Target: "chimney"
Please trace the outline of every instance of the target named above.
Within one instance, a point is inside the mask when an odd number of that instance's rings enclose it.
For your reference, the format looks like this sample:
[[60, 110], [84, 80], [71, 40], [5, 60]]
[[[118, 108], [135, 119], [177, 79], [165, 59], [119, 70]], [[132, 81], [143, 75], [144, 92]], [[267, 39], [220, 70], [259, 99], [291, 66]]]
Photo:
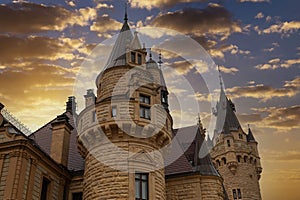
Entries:
[[87, 107], [91, 105], [95, 105], [96, 96], [95, 95], [93, 91], [93, 89], [89, 89], [88, 88], [87, 93], [88, 94], [84, 95], [85, 99], [85, 106]]
[[69, 147], [71, 130], [74, 128], [70, 125], [68, 116], [65, 114], [63, 114], [58, 116], [57, 117], [51, 124], [52, 128], [52, 132], [51, 151], [50, 156], [58, 163], [63, 165], [67, 167], [68, 161]]
[[76, 98], [74, 96], [70, 96], [69, 98], [68, 96], [68, 101], [66, 103], [66, 112], [71, 112], [69, 113], [75, 114], [76, 110]]

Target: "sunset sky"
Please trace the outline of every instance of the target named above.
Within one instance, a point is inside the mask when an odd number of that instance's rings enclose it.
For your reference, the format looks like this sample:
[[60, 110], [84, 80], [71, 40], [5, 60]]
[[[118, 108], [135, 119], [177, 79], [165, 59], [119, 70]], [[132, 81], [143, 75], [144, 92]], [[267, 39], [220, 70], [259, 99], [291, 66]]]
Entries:
[[[253, 133], [259, 143], [259, 147], [263, 170], [261, 181], [260, 180], [263, 200], [300, 200], [300, 53], [300, 1], [294, 0], [191, 0], [129, 0], [128, 11], [129, 23], [132, 28], [147, 27], [158, 27], [171, 29], [190, 36], [200, 44], [220, 67], [228, 96], [232, 99], [236, 106], [239, 119], [244, 129], [250, 124]], [[124, 16], [124, 1], [102, 0], [42, 0], [18, 1], [0, 0], [0, 100], [11, 113], [33, 130], [35, 130], [65, 111], [67, 97], [73, 95], [74, 83], [82, 62], [92, 51], [96, 45], [118, 33], [122, 25]], [[182, 112], [187, 116], [181, 125], [189, 125], [196, 122], [196, 117]], [[177, 60], [177, 66], [182, 74], [187, 74], [190, 68]], [[206, 117], [211, 107], [200, 114], [206, 124]], [[205, 97], [198, 92], [197, 100], [206, 102]], [[187, 96], [183, 88], [178, 95]], [[175, 109], [172, 113], [176, 119], [177, 114]], [[168, 63], [167, 57], [164, 63]]]

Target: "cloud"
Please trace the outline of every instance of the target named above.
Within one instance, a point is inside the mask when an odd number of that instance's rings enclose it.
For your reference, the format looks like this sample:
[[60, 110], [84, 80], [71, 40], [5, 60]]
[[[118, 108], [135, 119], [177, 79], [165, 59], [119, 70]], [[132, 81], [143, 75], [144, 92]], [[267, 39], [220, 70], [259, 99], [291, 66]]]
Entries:
[[261, 12], [260, 12], [253, 18], [258, 19], [260, 19], [264, 17], [264, 14]]
[[293, 59], [285, 60], [284, 63], [281, 64], [281, 67], [288, 68], [292, 66], [293, 65], [300, 64], [300, 58], [296, 59]]
[[181, 11], [169, 12], [165, 14], [162, 14], [153, 19], [152, 25], [176, 30], [181, 33], [190, 35], [199, 36], [206, 36], [210, 35], [219, 36], [221, 40], [225, 40], [228, 36], [235, 32], [242, 32], [242, 29], [237, 21], [233, 21], [231, 13], [223, 7], [217, 4], [210, 4], [204, 9], [197, 9], [191, 8], [185, 9]]
[[288, 36], [293, 33], [299, 30], [300, 28], [300, 21], [292, 21], [288, 22], [284, 22], [277, 24], [272, 25], [269, 27], [261, 31], [258, 31], [259, 34], [264, 33], [264, 34], [279, 33], [283, 35], [284, 36]]
[[293, 97], [300, 93], [300, 77], [298, 77], [291, 81], [285, 81], [285, 84], [280, 88], [273, 88], [273, 87], [261, 84], [251, 85], [239, 87], [227, 88], [226, 91], [234, 98], [248, 97], [263, 100], [261, 101], [266, 101], [271, 99], [275, 97]]
[[97, 2], [96, 8], [99, 9], [105, 8], [109, 9], [113, 9], [115, 7], [112, 5], [107, 5], [109, 4], [99, 2], [98, 4]]
[[268, 63], [256, 65], [255, 68], [261, 70], [267, 70], [271, 69], [274, 70], [280, 67], [280, 60], [279, 58], [276, 58], [269, 60]]
[[276, 58], [269, 60], [267, 63], [256, 65], [255, 68], [261, 70], [270, 70], [268, 69], [274, 70], [280, 68], [289, 68], [294, 65], [300, 64], [300, 58], [295, 59], [291, 59], [282, 61], [278, 58]]
[[0, 35], [0, 44], [1, 42], [0, 51], [0, 63], [5, 64], [17, 65], [15, 64], [20, 63], [31, 60], [36, 63], [38, 59], [41, 59], [53, 61], [58, 59], [71, 60], [75, 58], [74, 51], [78, 48], [85, 44], [82, 39], [59, 38], [41, 37], [37, 36], [23, 37], [16, 37], [12, 36]]
[[226, 68], [225, 66], [221, 65], [220, 68], [221, 72], [228, 74], [234, 74], [239, 71], [238, 69], [234, 67]]
[[269, 0], [236, 0], [241, 3], [247, 2], [258, 3], [268, 2], [272, 2]]
[[300, 128], [299, 119], [300, 121], [300, 105], [294, 105], [296, 106], [286, 107], [277, 108], [275, 107], [271, 107], [259, 108], [253, 109], [254, 111], [259, 112], [263, 115], [268, 114], [262, 120], [260, 124], [261, 127], [275, 128], [275, 129], [283, 131], [287, 131], [296, 128]]
[[103, 36], [107, 38], [112, 36], [107, 32], [109, 32], [119, 30], [123, 24], [109, 17], [109, 16], [105, 14], [101, 16], [98, 16], [95, 22], [94, 21], [92, 25], [90, 28], [91, 31], [93, 31], [97, 32], [99, 37], [101, 37]]
[[78, 25], [80, 26], [84, 26], [88, 25], [89, 20], [95, 19], [97, 15], [96, 9], [87, 7], [88, 8], [82, 8], [78, 10], [72, 11], [57, 5], [53, 6], [49, 6], [42, 4], [37, 4], [26, 2], [21, 3], [5, 4], [0, 4], [0, 25], [2, 33], [29, 33], [47, 31], [61, 31], [70, 26]]
[[65, 3], [70, 6], [73, 7], [77, 6], [76, 5], [74, 1], [75, 0], [66, 0]]
[[28, 63], [23, 68], [15, 67], [8, 67], [4, 72], [0, 73], [0, 85], [4, 86], [6, 87], [1, 87], [1, 92], [0, 101], [5, 105], [9, 105], [8, 109], [23, 122], [29, 124], [31, 129], [35, 129], [50, 120], [54, 117], [59, 114], [58, 111], [61, 107], [62, 114], [65, 100], [66, 102], [67, 95], [71, 95], [73, 87], [75, 75], [77, 71], [76, 69], [67, 69], [57, 65], [32, 63]]
[[129, 0], [129, 2], [133, 8], [145, 8], [149, 10], [153, 9], [154, 8], [165, 8], [173, 6], [178, 3], [182, 3], [199, 2], [204, 2], [207, 0], [150, 0], [152, 1], [146, 0]]

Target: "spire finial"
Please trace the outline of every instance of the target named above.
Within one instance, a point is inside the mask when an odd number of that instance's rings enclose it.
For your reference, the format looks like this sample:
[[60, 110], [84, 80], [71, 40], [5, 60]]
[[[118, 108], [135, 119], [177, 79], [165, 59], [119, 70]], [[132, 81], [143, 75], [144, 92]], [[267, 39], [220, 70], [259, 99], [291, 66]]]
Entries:
[[162, 60], [162, 55], [161, 50], [159, 54], [159, 60], [158, 62], [160, 69], [162, 64], [163, 63]]
[[149, 49], [149, 55], [151, 61], [152, 59], [152, 52], [150, 47]]
[[127, 22], [128, 21], [127, 8], [127, 4], [128, 4], [127, 0], [125, 2], [125, 12], [124, 21]]
[[223, 86], [221, 74], [220, 66], [218, 64], [217, 68], [218, 66], [219, 76], [219, 77], [221, 89], [223, 89]]
[[197, 122], [200, 127], [200, 124], [202, 124], [201, 121], [200, 114], [199, 112], [197, 118], [198, 122]]

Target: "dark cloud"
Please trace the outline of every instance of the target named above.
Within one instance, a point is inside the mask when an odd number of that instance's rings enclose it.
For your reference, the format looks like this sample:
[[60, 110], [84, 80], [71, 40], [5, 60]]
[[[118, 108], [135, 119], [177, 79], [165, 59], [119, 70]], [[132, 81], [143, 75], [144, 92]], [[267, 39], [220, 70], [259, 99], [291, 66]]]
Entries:
[[291, 81], [286, 81], [282, 88], [274, 88], [274, 87], [261, 84], [244, 86], [240, 87], [226, 88], [227, 92], [234, 98], [246, 97], [250, 97], [258, 99], [261, 99], [262, 101], [266, 101], [275, 97], [293, 97], [299, 93], [300, 91], [300, 77], [298, 77]]
[[84, 43], [80, 39], [60, 38], [38, 37], [37, 36], [23, 37], [0, 35], [0, 64], [4, 65], [5, 64], [15, 64], [20, 62], [24, 62], [30, 60], [36, 60], [43, 59], [51, 61], [59, 59], [72, 60], [76, 56], [72, 53]]
[[26, 2], [21, 3], [3, 4], [0, 5], [0, 31], [3, 33], [28, 33], [46, 31], [51, 31], [56, 30], [60, 31], [64, 29], [68, 26], [71, 26], [75, 24], [82, 26], [87, 25], [87, 21], [96, 17], [96, 10], [91, 8], [85, 8], [73, 11], [67, 9], [57, 5], [53, 6], [48, 6], [41, 4], [37, 4]]
[[207, 0], [150, 0], [152, 1], [146, 0], [129, 0], [130, 3], [132, 7], [137, 8], [145, 8], [149, 10], [156, 7], [157, 8], [167, 8], [173, 6], [178, 3], [182, 3], [199, 2], [204, 2]]
[[209, 35], [220, 36], [222, 41], [228, 37], [228, 36], [234, 32], [243, 32], [238, 22], [234, 21], [230, 12], [223, 7], [217, 4], [209, 4], [209, 6], [204, 9], [198, 9], [190, 8], [182, 10], [183, 11], [169, 12], [158, 16], [153, 20], [152, 25], [176, 30], [182, 33], [197, 36], [205, 36]]
[[91, 32], [92, 31], [98, 32], [98, 36], [111, 37], [111, 36], [109, 33], [109, 32], [119, 30], [121, 29], [122, 23], [119, 22], [111, 18], [107, 15], [101, 15], [103, 16], [98, 16], [97, 18], [90, 28]]

